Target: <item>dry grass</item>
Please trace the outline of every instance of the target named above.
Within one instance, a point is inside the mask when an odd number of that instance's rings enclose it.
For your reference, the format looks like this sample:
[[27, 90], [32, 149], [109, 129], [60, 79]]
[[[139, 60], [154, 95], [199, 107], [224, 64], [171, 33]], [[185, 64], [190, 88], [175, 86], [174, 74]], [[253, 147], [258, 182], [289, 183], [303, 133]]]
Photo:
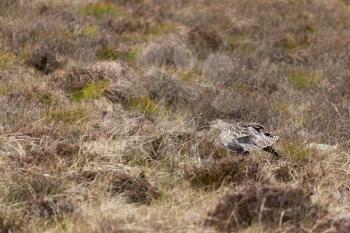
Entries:
[[[349, 157], [350, 93], [349, 2], [341, 0], [283, 1], [273, 0], [221, 1], [198, 0], [194, 1], [122, 0], [76, 1], [58, 0], [47, 1], [5, 0], [0, 3], [0, 232], [216, 232], [220, 231], [251, 232], [348, 232], [350, 161]], [[203, 122], [218, 118], [260, 122], [282, 138], [277, 147], [283, 158], [272, 161], [267, 153], [257, 152], [245, 157], [240, 157], [222, 148], [217, 139], [217, 131], [198, 131]], [[310, 143], [336, 145], [328, 149], [310, 147]]]
[[326, 214], [318, 207], [312, 204], [309, 197], [310, 194], [305, 193], [301, 190], [295, 189], [282, 189], [270, 187], [250, 187], [241, 193], [229, 195], [227, 195], [220, 200], [214, 210], [208, 214], [208, 219], [206, 222], [207, 225], [213, 225], [224, 231], [228, 232], [232, 229], [246, 227], [258, 222], [259, 224], [271, 226], [272, 225], [279, 225], [280, 228], [285, 224], [296, 225], [297, 228], [301, 221], [301, 220], [310, 221], [309, 219], [317, 219]]

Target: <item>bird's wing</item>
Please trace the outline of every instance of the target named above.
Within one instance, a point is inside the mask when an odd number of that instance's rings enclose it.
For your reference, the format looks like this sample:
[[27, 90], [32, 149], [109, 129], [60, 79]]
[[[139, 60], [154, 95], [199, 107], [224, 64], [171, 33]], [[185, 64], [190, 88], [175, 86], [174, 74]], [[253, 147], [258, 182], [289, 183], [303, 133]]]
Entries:
[[263, 132], [259, 132], [259, 131], [252, 127], [249, 127], [250, 137], [251, 142], [257, 146], [258, 147], [262, 149], [272, 145], [278, 140], [278, 136], [275, 136], [271, 134]]
[[230, 124], [230, 129], [232, 136], [233, 134], [235, 138], [237, 138], [246, 137], [250, 135], [249, 129], [246, 127], [240, 124], [232, 124], [231, 126]]
[[261, 125], [257, 123], [251, 122], [245, 122], [241, 123], [242, 125], [243, 126], [249, 128], [247, 127], [251, 127], [259, 131], [261, 131], [265, 130], [264, 126]]
[[253, 138], [249, 135], [250, 136], [246, 136], [237, 138], [237, 141], [240, 146], [246, 151], [251, 151], [261, 149], [257, 144], [256, 146], [256, 142], [255, 144]]

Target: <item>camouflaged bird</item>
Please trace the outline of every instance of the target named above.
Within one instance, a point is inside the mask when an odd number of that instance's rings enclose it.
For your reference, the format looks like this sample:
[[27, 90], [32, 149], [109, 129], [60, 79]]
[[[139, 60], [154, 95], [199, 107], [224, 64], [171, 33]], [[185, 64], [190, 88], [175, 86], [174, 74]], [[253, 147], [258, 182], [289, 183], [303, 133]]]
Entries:
[[265, 131], [264, 127], [258, 124], [254, 123], [250, 123], [240, 122], [231, 124], [224, 121], [220, 119], [211, 122], [208, 127], [212, 128], [217, 129], [221, 131], [220, 136], [220, 140], [225, 147], [229, 149], [237, 152], [241, 154], [247, 154], [251, 151], [258, 150], [263, 150], [270, 153], [276, 157], [279, 157], [278, 153], [273, 149], [273, 144], [277, 141], [279, 137]]

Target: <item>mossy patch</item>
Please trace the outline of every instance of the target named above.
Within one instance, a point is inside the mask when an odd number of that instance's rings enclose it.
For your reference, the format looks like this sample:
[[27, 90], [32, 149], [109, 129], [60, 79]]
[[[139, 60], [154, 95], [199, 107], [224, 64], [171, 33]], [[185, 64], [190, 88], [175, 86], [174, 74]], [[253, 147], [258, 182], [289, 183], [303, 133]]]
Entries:
[[294, 87], [300, 90], [307, 90], [315, 86], [323, 79], [323, 75], [322, 72], [316, 71], [309, 72], [307, 71], [300, 70], [292, 72], [288, 77], [288, 80], [291, 82]]
[[100, 98], [104, 91], [108, 88], [109, 84], [109, 82], [107, 81], [96, 81], [88, 84], [81, 90], [73, 93], [71, 94], [71, 98], [76, 101], [80, 101], [86, 99], [96, 99]]
[[86, 7], [82, 9], [81, 13], [85, 15], [88, 15], [93, 16], [97, 18], [101, 18], [101, 17], [106, 15], [115, 16], [119, 16], [123, 14], [123, 12], [121, 8], [118, 5], [110, 3], [91, 3], [87, 5], [86, 6]]

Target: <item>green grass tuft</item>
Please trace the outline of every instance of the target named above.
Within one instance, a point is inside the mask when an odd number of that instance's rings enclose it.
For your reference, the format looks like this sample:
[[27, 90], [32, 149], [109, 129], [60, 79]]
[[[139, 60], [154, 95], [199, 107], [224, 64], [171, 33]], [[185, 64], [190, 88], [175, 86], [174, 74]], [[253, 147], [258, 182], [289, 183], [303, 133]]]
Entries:
[[157, 35], [163, 34], [167, 34], [177, 32], [178, 29], [176, 25], [175, 24], [165, 23], [160, 23], [162, 24], [157, 24], [149, 27], [147, 31], [146, 30], [146, 34]]
[[313, 87], [319, 83], [323, 78], [322, 73], [318, 72], [312, 72], [300, 71], [296, 71], [289, 75], [288, 80], [292, 83], [294, 87], [300, 90], [307, 90]]
[[299, 161], [304, 162], [309, 160], [315, 153], [316, 152], [315, 149], [306, 147], [306, 146], [303, 142], [297, 141], [289, 141], [291, 142], [284, 143], [281, 155], [282, 154], [286, 156], [291, 160], [299, 162]]
[[122, 15], [122, 11], [120, 7], [119, 8], [116, 4], [108, 3], [90, 3], [83, 9], [82, 13], [86, 15], [95, 16], [93, 17], [99, 18], [105, 15], [115, 16], [119, 16]]
[[155, 114], [163, 112], [162, 106], [161, 106], [152, 100], [148, 98], [136, 98], [138, 99], [133, 99], [131, 102], [131, 106], [135, 109], [143, 113], [148, 114]]
[[96, 99], [100, 98], [103, 93], [109, 86], [109, 82], [107, 81], [97, 81], [87, 84], [82, 90], [75, 92], [71, 94], [72, 99], [76, 101], [79, 101], [87, 99]]
[[75, 106], [77, 107], [65, 108], [60, 108], [53, 110], [50, 114], [50, 118], [55, 121], [66, 123], [77, 123], [84, 120], [88, 118], [88, 113], [86, 109], [80, 106]]
[[183, 73], [180, 77], [181, 80], [185, 82], [188, 82], [192, 80], [193, 78], [193, 74], [190, 72], [187, 72]]
[[0, 96], [6, 96], [6, 95], [8, 91], [7, 85], [6, 87], [4, 84], [0, 84]]
[[87, 37], [92, 38], [96, 37], [98, 34], [98, 28], [95, 26], [87, 26], [83, 28], [82, 33], [83, 35]]
[[16, 57], [12, 52], [0, 51], [0, 68], [4, 69], [5, 68], [10, 68], [16, 65], [17, 58]]
[[137, 48], [132, 49], [128, 51], [118, 51], [117, 49], [110, 47], [106, 47], [101, 49], [97, 52], [97, 57], [102, 60], [122, 60], [128, 62], [130, 62], [135, 61], [140, 53], [140, 50]]

